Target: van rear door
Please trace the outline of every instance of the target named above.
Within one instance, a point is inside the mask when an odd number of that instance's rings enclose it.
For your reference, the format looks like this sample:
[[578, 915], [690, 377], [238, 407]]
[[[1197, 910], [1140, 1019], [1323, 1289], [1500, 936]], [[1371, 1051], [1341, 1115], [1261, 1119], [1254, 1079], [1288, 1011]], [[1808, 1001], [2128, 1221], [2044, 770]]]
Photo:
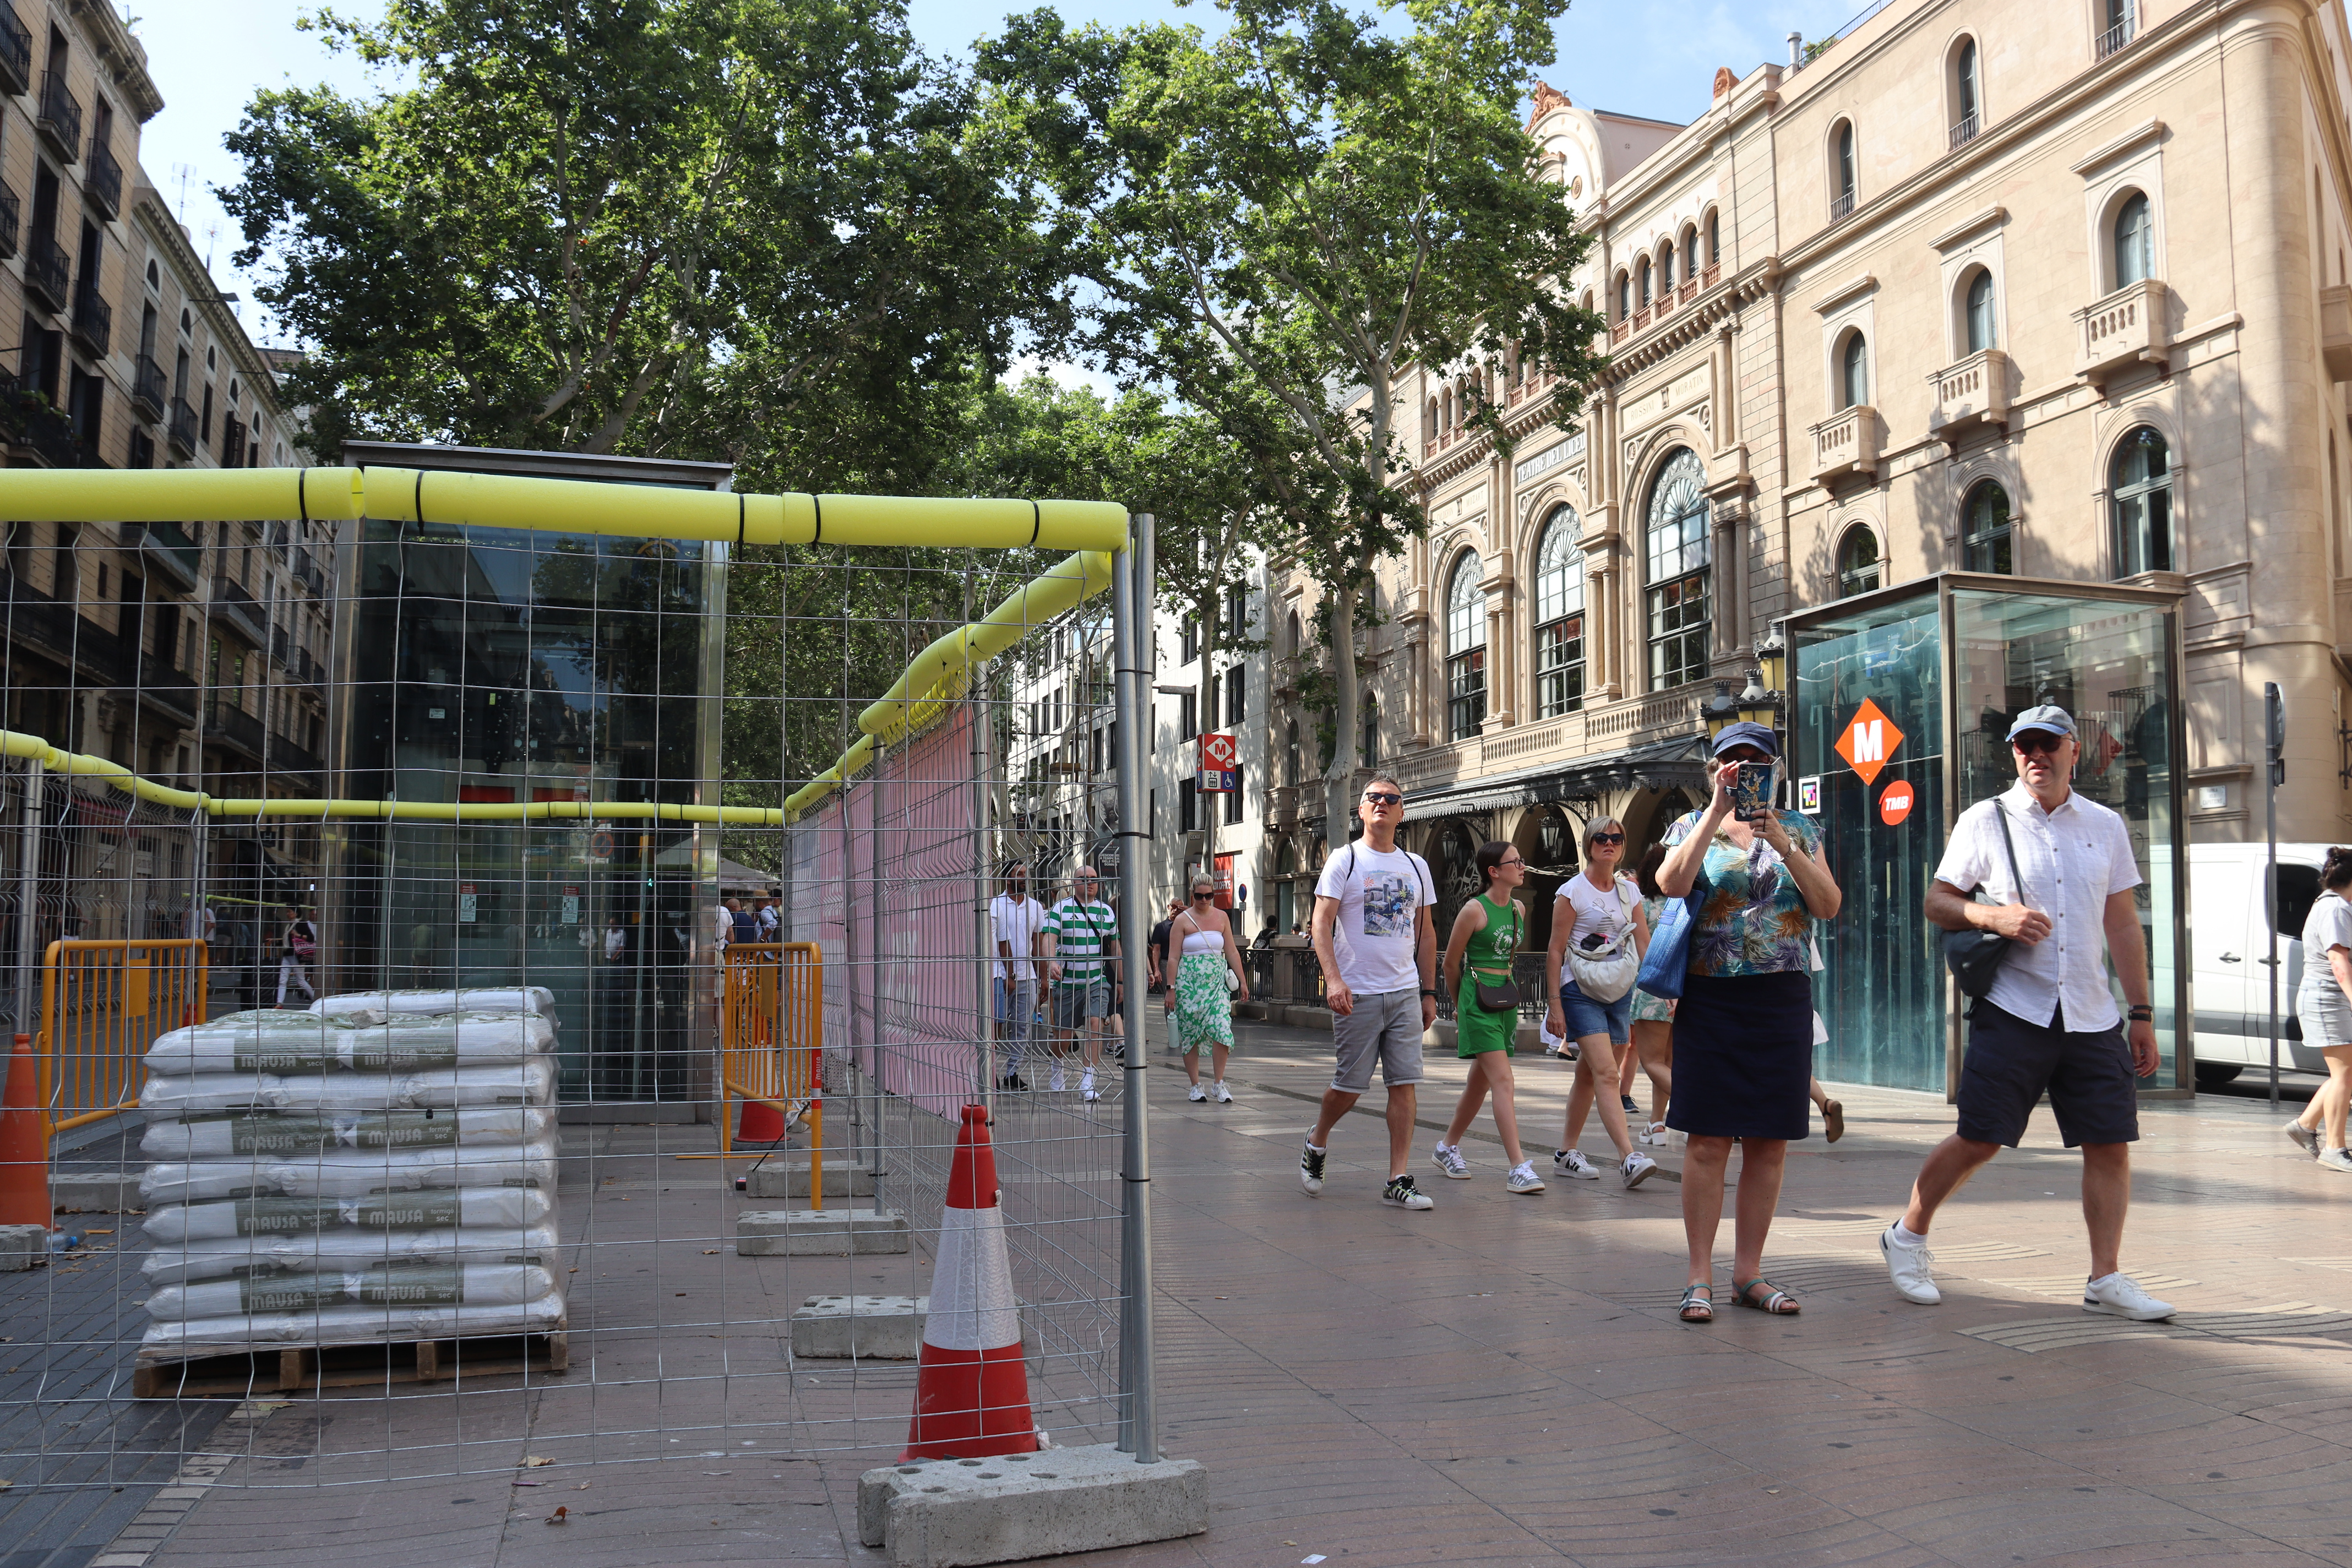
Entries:
[[2254, 962], [2263, 954], [2253, 939], [2262, 927], [2253, 867], [2230, 846], [2191, 847], [2190, 941], [2195, 1011], [2194, 1053], [2200, 1060], [2246, 1065], [2256, 1061], [2249, 1037], [2248, 1006], [2251, 976], [2263, 973]]

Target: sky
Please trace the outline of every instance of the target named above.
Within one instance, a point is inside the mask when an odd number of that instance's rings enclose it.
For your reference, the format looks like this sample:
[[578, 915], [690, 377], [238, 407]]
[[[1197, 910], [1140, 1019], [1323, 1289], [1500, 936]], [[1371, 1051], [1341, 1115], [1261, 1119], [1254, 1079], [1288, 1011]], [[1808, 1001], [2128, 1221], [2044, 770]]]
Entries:
[[[258, 342], [278, 342], [273, 324], [254, 300], [254, 280], [228, 264], [241, 237], [212, 192], [237, 181], [239, 166], [223, 143], [256, 91], [289, 84], [326, 82], [362, 94], [379, 85], [351, 56], [330, 54], [318, 33], [298, 30], [297, 18], [317, 8], [316, 0], [233, 0], [226, 6], [199, 5], [187, 0], [130, 0], [129, 7], [165, 108], [143, 127], [140, 161], [190, 231], [198, 256], [209, 256], [221, 289], [245, 296], [240, 313], [247, 331]], [[1797, 29], [1811, 40], [1830, 36], [1865, 7], [1865, 0], [1778, 0], [1661, 5], [1654, 0], [1576, 0], [1556, 28], [1559, 59], [1539, 74], [1580, 105], [1659, 119], [1685, 121], [1706, 110], [1716, 68], [1727, 65], [1739, 76], [1769, 60], [1786, 59], [1785, 34]], [[910, 23], [922, 47], [938, 57], [967, 57], [972, 41], [996, 31], [1006, 13], [1029, 7], [1020, 0], [909, 0]], [[1208, 4], [1180, 7], [1161, 0], [1058, 0], [1065, 16], [1113, 27], [1148, 20], [1180, 20], [1214, 31], [1218, 14]], [[363, 20], [381, 16], [383, 0], [335, 0], [338, 13]]]

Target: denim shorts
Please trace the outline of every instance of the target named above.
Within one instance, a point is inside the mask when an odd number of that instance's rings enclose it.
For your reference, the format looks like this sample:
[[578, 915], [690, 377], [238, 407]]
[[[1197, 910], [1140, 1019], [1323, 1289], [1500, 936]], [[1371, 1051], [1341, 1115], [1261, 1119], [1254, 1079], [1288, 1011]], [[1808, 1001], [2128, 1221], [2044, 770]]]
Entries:
[[1566, 1034], [1570, 1040], [1580, 1040], [1592, 1036], [1605, 1034], [1612, 1043], [1621, 1045], [1629, 1042], [1634, 993], [1632, 989], [1613, 1002], [1602, 1003], [1588, 998], [1580, 991], [1572, 978], [1563, 975], [1560, 991], [1560, 1000], [1567, 1027]]

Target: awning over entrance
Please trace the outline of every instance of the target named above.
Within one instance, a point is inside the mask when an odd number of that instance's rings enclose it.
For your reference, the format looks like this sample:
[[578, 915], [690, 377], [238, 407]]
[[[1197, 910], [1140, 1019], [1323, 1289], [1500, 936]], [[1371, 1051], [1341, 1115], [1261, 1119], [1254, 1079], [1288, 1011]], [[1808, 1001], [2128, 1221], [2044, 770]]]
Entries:
[[1580, 759], [1565, 767], [1550, 766], [1470, 780], [1444, 790], [1409, 795], [1402, 817], [1407, 822], [1593, 796], [1608, 790], [1632, 788], [1705, 787], [1706, 734], [1697, 732], [1618, 752]]

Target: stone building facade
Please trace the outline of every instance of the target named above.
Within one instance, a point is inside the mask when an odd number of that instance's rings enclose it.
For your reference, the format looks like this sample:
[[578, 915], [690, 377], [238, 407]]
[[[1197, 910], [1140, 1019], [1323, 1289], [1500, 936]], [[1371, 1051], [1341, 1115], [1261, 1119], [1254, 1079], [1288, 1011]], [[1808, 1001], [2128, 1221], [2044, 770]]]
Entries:
[[[1718, 71], [1710, 110], [1685, 126], [1593, 110], [1539, 88], [1529, 129], [1595, 243], [1571, 289], [1608, 318], [1610, 366], [1577, 430], [1550, 427], [1514, 368], [1426, 374], [1413, 389], [1429, 533], [1381, 572], [1378, 626], [1360, 638], [1381, 752], [1410, 792], [1408, 841], [1430, 855], [1451, 903], [1470, 888], [1469, 851], [1498, 836], [1557, 874], [1573, 864], [1574, 826], [1597, 811], [1623, 817], [1638, 850], [1697, 795], [1706, 704], [1744, 687], [1778, 621], [1799, 609], [1937, 572], [1969, 570], [2070, 582], [2120, 581], [2178, 593], [2185, 656], [2190, 835], [2202, 842], [2261, 837], [2261, 691], [2278, 681], [2291, 715], [2281, 833], [2311, 840], [2352, 833], [2344, 701], [2351, 644], [2352, 292], [2344, 259], [2352, 244], [2352, 54], [2341, 0], [1895, 0], [1798, 65]], [[1486, 373], [1515, 443], [1507, 458], [1462, 417], [1464, 376]], [[1275, 573], [1276, 687], [1284, 687], [1286, 610], [1310, 614], [1318, 588], [1299, 571]], [[1319, 858], [1319, 821], [1295, 826], [1304, 864]]]

